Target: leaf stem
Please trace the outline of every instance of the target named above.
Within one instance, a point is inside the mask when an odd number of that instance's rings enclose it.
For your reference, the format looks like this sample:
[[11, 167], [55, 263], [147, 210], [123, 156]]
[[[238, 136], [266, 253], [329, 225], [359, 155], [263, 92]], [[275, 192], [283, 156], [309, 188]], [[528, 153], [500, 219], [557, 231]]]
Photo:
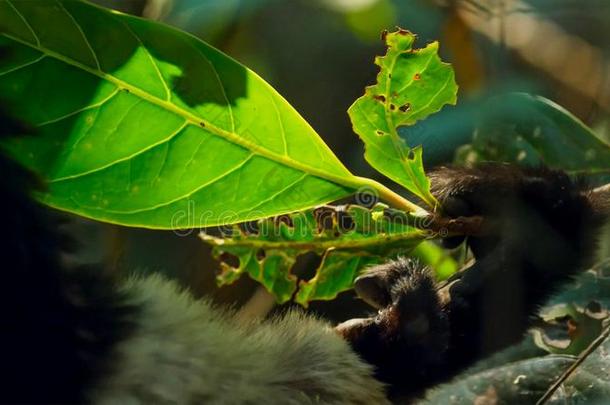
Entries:
[[398, 209], [418, 215], [424, 216], [430, 214], [427, 210], [408, 200], [403, 197], [382, 184], [372, 179], [364, 177], [354, 176], [362, 186], [368, 187], [374, 189], [379, 195], [380, 199], [390, 204], [394, 208]]

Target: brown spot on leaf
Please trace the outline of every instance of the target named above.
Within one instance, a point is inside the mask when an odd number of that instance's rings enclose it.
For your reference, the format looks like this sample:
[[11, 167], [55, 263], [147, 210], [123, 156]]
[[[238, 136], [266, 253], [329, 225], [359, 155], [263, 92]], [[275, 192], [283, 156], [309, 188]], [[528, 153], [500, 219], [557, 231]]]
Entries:
[[384, 134], [384, 132], [380, 130], [376, 130], [376, 134], [379, 136], [383, 136]]
[[405, 103], [405, 104], [400, 106], [399, 109], [402, 112], [407, 112], [410, 108], [410, 103]]
[[258, 249], [256, 253], [256, 259], [259, 261], [261, 261], [265, 259], [266, 255], [265, 250], [261, 248], [262, 249]]
[[396, 105], [392, 103], [389, 105], [390, 110], [393, 111], [396, 109]]
[[385, 103], [386, 99], [384, 95], [375, 95], [372, 97], [376, 100], [382, 102], [380, 103]]
[[414, 78], [412, 79], [416, 81], [421, 79], [421, 75], [420, 73], [416, 73], [413, 77]]
[[387, 37], [388, 31], [389, 30], [383, 30], [381, 33], [381, 40], [385, 42]]
[[203, 128], [205, 128], [205, 123], [204, 122], [200, 122], [199, 125]]
[[398, 32], [397, 30], [397, 34], [402, 35], [411, 35], [411, 32], [405, 29], [398, 27], [397, 26]]

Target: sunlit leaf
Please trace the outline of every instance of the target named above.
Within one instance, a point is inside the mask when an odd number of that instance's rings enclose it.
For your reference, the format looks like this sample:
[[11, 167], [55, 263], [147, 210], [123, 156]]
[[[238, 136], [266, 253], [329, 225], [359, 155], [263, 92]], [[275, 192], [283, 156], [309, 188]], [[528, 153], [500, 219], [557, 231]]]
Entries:
[[412, 49], [416, 37], [408, 31], [400, 30], [386, 34], [385, 39], [388, 48], [386, 56], [376, 58], [375, 62], [380, 68], [376, 84], [366, 88], [365, 95], [359, 98], [348, 111], [355, 131], [366, 145], [365, 158], [376, 169], [418, 196], [431, 206], [435, 206], [436, 201], [429, 191], [430, 185], [424, 172], [421, 147], [411, 147], [398, 135], [397, 128], [406, 125], [412, 125], [439, 110], [446, 104], [455, 104], [457, 91], [453, 70], [450, 65], [442, 62], [438, 56], [438, 43], [434, 42], [421, 49]]
[[127, 225], [154, 228], [188, 228], [243, 221], [312, 207], [350, 194], [362, 183], [350, 174], [302, 117], [275, 91], [253, 72], [196, 38], [164, 25], [114, 12], [80, 1], [18, 1], [0, 0], [0, 47], [7, 55], [0, 63], [0, 93], [24, 120], [36, 125], [39, 131], [37, 136], [16, 140], [5, 147], [22, 162], [47, 178], [49, 187], [40, 199], [51, 206], [99, 220]]

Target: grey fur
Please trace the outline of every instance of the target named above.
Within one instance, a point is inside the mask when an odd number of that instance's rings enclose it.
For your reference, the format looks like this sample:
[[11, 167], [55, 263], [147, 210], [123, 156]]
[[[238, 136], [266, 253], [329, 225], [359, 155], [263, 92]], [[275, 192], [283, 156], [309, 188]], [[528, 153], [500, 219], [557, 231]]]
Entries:
[[283, 317], [268, 321], [254, 321], [247, 323], [238, 320], [229, 312], [215, 308], [205, 301], [196, 300], [174, 283], [157, 276], [145, 278], [133, 278], [123, 286], [141, 308], [135, 332], [114, 349], [114, 372], [100, 381], [89, 393], [90, 402], [97, 404], [310, 404], [388, 404], [383, 385], [374, 378], [371, 366], [360, 360], [345, 341], [325, 322], [297, 311], [290, 312]]

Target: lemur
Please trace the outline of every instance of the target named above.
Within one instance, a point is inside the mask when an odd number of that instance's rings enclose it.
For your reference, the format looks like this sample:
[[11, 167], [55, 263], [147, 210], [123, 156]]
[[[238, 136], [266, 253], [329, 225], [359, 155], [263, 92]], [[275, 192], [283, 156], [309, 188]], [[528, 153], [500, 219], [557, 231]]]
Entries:
[[[379, 312], [372, 316], [348, 321], [335, 327], [313, 316], [294, 310], [273, 319], [245, 321], [205, 300], [197, 300], [173, 282], [158, 276], [110, 279], [102, 269], [70, 266], [63, 262], [64, 239], [44, 208], [32, 198], [33, 191], [44, 186], [36, 177], [3, 154], [0, 158], [0, 210], [5, 237], [0, 246], [4, 274], [1, 292], [3, 318], [0, 336], [0, 359], [3, 375], [0, 397], [1, 403], [186, 404], [243, 404], [266, 403], [289, 404], [385, 404], [398, 395], [416, 397], [433, 385], [449, 379], [474, 362], [519, 340], [539, 307], [550, 294], [591, 263], [595, 239], [608, 208], [585, 187], [558, 170], [524, 169], [511, 165], [491, 164], [470, 168], [441, 168], [431, 172], [432, 190], [447, 218], [482, 215], [490, 226], [483, 235], [447, 239], [448, 246], [465, 240], [476, 260], [444, 285], [437, 283], [427, 268], [405, 257], [366, 270], [356, 281], [356, 291]], [[15, 136], [25, 131], [22, 124], [1, 113], [0, 136]]]

